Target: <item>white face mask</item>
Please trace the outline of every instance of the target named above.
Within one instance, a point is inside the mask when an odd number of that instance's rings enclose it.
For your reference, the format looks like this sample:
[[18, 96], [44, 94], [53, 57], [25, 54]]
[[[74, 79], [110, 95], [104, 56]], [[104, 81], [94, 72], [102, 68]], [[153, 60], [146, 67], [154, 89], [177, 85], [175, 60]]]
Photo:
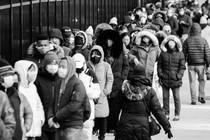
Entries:
[[174, 49], [176, 44], [174, 41], [170, 40], [168, 43], [168, 45], [170, 49]]
[[37, 72], [35, 71], [28, 71], [28, 79], [29, 83], [35, 80], [37, 76]]
[[47, 65], [46, 69], [49, 73], [54, 74], [58, 72], [58, 65]]
[[58, 72], [59, 77], [64, 78], [66, 77], [67, 73], [67, 69], [60, 68], [59, 67]]
[[8, 75], [10, 76], [6, 76], [2, 79], [4, 79], [4, 82], [2, 84], [6, 89], [12, 87], [14, 83], [14, 80], [12, 75]]

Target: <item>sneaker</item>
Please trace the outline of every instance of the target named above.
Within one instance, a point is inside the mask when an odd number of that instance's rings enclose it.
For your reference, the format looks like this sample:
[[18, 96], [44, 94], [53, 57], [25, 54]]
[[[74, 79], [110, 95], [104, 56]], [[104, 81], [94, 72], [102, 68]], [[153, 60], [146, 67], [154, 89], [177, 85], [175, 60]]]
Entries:
[[199, 102], [204, 104], [205, 103], [207, 102], [203, 99], [205, 98], [199, 97], [198, 96], [198, 100]]
[[173, 121], [179, 121], [180, 119], [180, 117], [179, 116], [175, 116], [173, 119]]
[[196, 105], [196, 102], [191, 102], [191, 105]]

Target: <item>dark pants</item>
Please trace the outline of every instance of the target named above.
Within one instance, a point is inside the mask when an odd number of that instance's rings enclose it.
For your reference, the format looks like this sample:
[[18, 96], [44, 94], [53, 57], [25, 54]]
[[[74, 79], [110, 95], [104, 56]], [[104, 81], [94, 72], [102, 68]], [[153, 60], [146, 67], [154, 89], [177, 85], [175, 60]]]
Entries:
[[93, 129], [93, 131], [97, 132], [95, 131], [99, 130], [99, 139], [103, 139], [101, 138], [105, 137], [105, 135], [107, 128], [107, 118], [95, 118], [95, 125]]
[[110, 113], [109, 111], [108, 121], [107, 132], [109, 132], [111, 130], [116, 130], [116, 128], [120, 112], [120, 101], [119, 96], [120, 92], [118, 90], [118, 94], [113, 98], [108, 98]]
[[37, 137], [36, 140], [58, 140], [57, 136], [55, 131], [50, 131], [42, 130], [42, 134], [41, 137]]
[[[162, 87], [163, 91], [163, 108], [165, 112], [166, 115], [169, 115], [170, 113], [169, 100], [170, 102], [170, 88], [164, 87], [164, 86]], [[173, 94], [175, 109], [175, 116], [179, 116], [180, 115], [181, 105], [180, 100], [180, 96], [179, 89], [181, 88], [171, 88]]]

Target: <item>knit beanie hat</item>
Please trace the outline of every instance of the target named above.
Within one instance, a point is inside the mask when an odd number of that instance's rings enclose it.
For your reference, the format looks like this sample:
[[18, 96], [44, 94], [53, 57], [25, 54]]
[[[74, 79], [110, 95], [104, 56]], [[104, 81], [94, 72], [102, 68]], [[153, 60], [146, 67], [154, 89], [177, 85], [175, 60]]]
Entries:
[[118, 18], [114, 17], [112, 19], [111, 17], [109, 24], [113, 24], [118, 25], [117, 19]]
[[124, 24], [129, 23], [131, 23], [131, 18], [128, 16], [124, 16]]
[[43, 40], [49, 40], [49, 39], [48, 35], [42, 34], [41, 34], [36, 37], [36, 41]]
[[92, 26], [89, 26], [86, 30], [85, 32], [88, 36], [88, 34], [92, 36], [93, 36], [93, 30]]
[[61, 45], [63, 41], [63, 36], [61, 32], [58, 28], [54, 28], [50, 30], [49, 33], [50, 38], [59, 38], [61, 41]]
[[76, 64], [76, 68], [82, 68], [84, 64], [86, 61], [85, 62], [85, 58], [81, 53], [77, 53], [71, 58], [73, 58]]
[[67, 37], [67, 38], [71, 36], [72, 32], [71, 28], [67, 26], [63, 26], [61, 30], [63, 37]]
[[146, 85], [147, 86], [151, 86], [151, 81], [148, 77], [146, 73], [146, 72], [145, 68], [139, 65], [136, 65], [134, 68], [132, 73], [131, 76], [128, 77], [128, 80], [130, 80], [132, 85], [137, 85], [137, 87], [139, 83], [142, 84]]
[[0, 59], [0, 76], [8, 74], [14, 74], [15, 72], [13, 68], [8, 62], [9, 61], [3, 60], [5, 59]]
[[59, 60], [58, 56], [55, 52], [51, 51], [50, 51], [46, 53], [44, 59], [44, 66], [45, 66], [53, 62], [54, 60], [57, 64], [59, 61]]

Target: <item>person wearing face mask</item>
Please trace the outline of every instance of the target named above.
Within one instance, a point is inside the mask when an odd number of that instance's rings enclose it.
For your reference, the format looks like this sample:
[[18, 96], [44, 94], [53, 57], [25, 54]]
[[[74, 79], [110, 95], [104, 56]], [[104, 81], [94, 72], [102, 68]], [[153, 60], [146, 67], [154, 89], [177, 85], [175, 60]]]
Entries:
[[27, 60], [34, 62], [39, 67], [37, 68], [43, 67], [43, 63], [44, 57], [45, 54], [52, 49], [50, 46], [50, 44], [48, 36], [44, 34], [41, 34], [37, 36], [36, 41], [36, 42], [31, 44], [27, 50], [27, 55], [28, 55], [26, 59]]
[[142, 30], [144, 31], [140, 31], [136, 36], [136, 38], [135, 40], [136, 44], [130, 51], [128, 55], [130, 66], [129, 74], [131, 74], [133, 69], [135, 65], [140, 64], [140, 66], [141, 66], [146, 69], [147, 74], [151, 81], [152, 81], [154, 71], [154, 67], [157, 60], [161, 51], [160, 50], [158, 40], [156, 36], [150, 32], [146, 30]]
[[61, 29], [61, 30], [63, 37], [63, 46], [66, 46], [64, 47], [70, 48], [71, 51], [74, 47], [74, 42], [75, 44], [74, 40], [75, 41], [74, 35], [70, 27], [68, 26], [63, 26]]
[[91, 107], [91, 113], [90, 117], [86, 122], [85, 120], [83, 129], [82, 133], [82, 137], [81, 140], [92, 140], [92, 134], [94, 123], [95, 114], [95, 110], [94, 99], [95, 101], [99, 98], [100, 92], [101, 92], [99, 83], [95, 73], [94, 72], [86, 63], [84, 56], [80, 53], [78, 53], [74, 55], [73, 58], [76, 63], [76, 75], [83, 83], [85, 87], [87, 95], [88, 96]]
[[59, 58], [61, 58], [65, 56], [69, 56], [70, 54], [70, 50], [71, 52], [70, 48], [69, 48], [65, 46], [63, 46], [64, 42], [64, 39], [62, 34], [60, 30], [61, 29], [56, 28], [52, 28], [49, 32], [49, 38], [52, 48], [52, 50], [56, 52], [58, 54]]
[[[35, 84], [37, 88], [37, 91], [38, 93], [44, 108], [45, 116], [46, 118], [49, 109], [53, 101], [55, 94], [58, 94], [60, 86], [61, 78], [59, 78], [58, 73], [58, 67], [59, 59], [56, 53], [52, 51], [50, 51], [45, 55], [44, 60], [44, 67], [40, 68], [38, 72], [38, 75], [36, 79]], [[37, 140], [56, 140], [56, 130], [54, 126], [52, 127], [49, 126], [47, 120], [48, 119], [46, 119], [42, 128], [42, 133], [41, 137], [37, 138]]]
[[[15, 73], [14, 69], [13, 68], [6, 60], [2, 59], [0, 59], [0, 90], [6, 93], [7, 96], [11, 105], [11, 107], [7, 105], [8, 108], [7, 115], [11, 116], [8, 118], [10, 122], [7, 122], [12, 126], [8, 127], [8, 130], [5, 130], [5, 133], [1, 133], [0, 135], [0, 139], [5, 137], [5, 140], [9, 139], [10, 140], [21, 140], [22, 138], [23, 132], [21, 127], [20, 108], [21, 101], [19, 96], [18, 91], [14, 86], [14, 81], [13, 77]], [[1, 123], [0, 125], [1, 129], [3, 125]], [[1, 102], [5, 102], [5, 99], [4, 101]]]
[[30, 140], [34, 139], [41, 136], [41, 128], [44, 123], [45, 119], [43, 107], [42, 103], [38, 94], [36, 86], [34, 84], [35, 79], [36, 81], [38, 71], [38, 67], [37, 66], [34, 62], [26, 60], [20, 60], [15, 63], [14, 69], [20, 76], [20, 81], [18, 89], [20, 93], [22, 93], [27, 99], [31, 107], [33, 114], [33, 120], [31, 128], [26, 134], [26, 137]]
[[159, 76], [163, 91], [163, 108], [167, 118], [169, 119], [170, 117], [170, 106], [169, 108], [170, 95], [169, 91], [172, 90], [172, 92], [174, 100], [175, 109], [173, 121], [178, 121], [180, 118], [181, 105], [180, 98], [180, 94], [179, 92], [182, 85], [182, 79], [186, 68], [185, 65], [185, 59], [184, 55], [182, 51], [182, 45], [180, 39], [173, 35], [171, 35], [164, 39], [164, 40], [161, 45], [162, 52], [161, 53], [158, 62], [158, 69], [157, 67], [158, 72], [158, 76]]
[[179, 22], [179, 28], [181, 28], [182, 32], [181, 37], [180, 35], [181, 39], [182, 44], [188, 37], [188, 36], [190, 29], [191, 25], [192, 27], [192, 22], [191, 18], [187, 15], [186, 16], [184, 8], [180, 8], [179, 11], [179, 18], [178, 16]]
[[87, 34], [83, 31], [78, 31], [75, 35], [75, 48], [72, 50], [71, 55], [72, 56], [77, 53], [80, 53], [84, 56], [86, 61], [88, 61], [88, 58], [90, 50], [88, 48], [88, 39]]
[[171, 34], [173, 35], [177, 35], [177, 32], [179, 28], [178, 22], [177, 18], [174, 17], [174, 14], [172, 9], [168, 9], [167, 13], [167, 17], [168, 17], [166, 22], [171, 26]]
[[141, 13], [139, 16], [139, 20], [137, 22], [137, 26], [141, 28], [143, 28], [147, 23], [147, 14], [145, 13]]
[[94, 71], [96, 75], [99, 82], [101, 91], [100, 90], [100, 95], [98, 101], [95, 106], [95, 125], [93, 129], [93, 131], [94, 133], [98, 131], [99, 129], [99, 134], [98, 139], [100, 140], [104, 140], [105, 138], [105, 134], [107, 131], [107, 118], [109, 114], [109, 110], [108, 99], [107, 99], [111, 92], [114, 79], [112, 71], [110, 64], [104, 61], [104, 54], [103, 49], [102, 47], [98, 45], [94, 45], [90, 52], [88, 64]]
[[162, 31], [168, 36], [173, 34], [172, 33], [171, 26], [169, 24], [165, 24], [163, 27]]
[[89, 119], [90, 115], [90, 105], [89, 100], [87, 96], [85, 87], [81, 80], [80, 80], [76, 76], [76, 64], [72, 57], [67, 56], [63, 58], [62, 58], [59, 64], [58, 74], [61, 79], [60, 87], [59, 92], [56, 92], [53, 103], [50, 107], [48, 114], [48, 122], [49, 126], [54, 126], [59, 125], [58, 132], [59, 140], [81, 140], [81, 136], [83, 127], [83, 122], [84, 122]]

